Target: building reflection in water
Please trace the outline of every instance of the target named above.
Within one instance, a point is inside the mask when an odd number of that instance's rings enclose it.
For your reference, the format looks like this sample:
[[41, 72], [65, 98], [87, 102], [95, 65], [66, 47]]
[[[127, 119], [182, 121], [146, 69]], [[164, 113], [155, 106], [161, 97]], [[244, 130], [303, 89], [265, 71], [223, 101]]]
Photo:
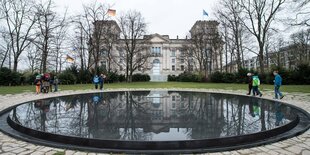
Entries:
[[124, 91], [122, 92], [112, 92], [89, 94], [75, 95], [49, 99], [40, 100], [21, 105], [11, 112], [10, 117], [15, 121], [25, 126], [38, 130], [65, 135], [78, 136], [88, 138], [131, 140], [144, 140], [149, 141], [164, 140], [184, 140], [208, 138], [215, 138], [229, 136], [234, 136], [252, 133], [271, 129], [286, 124], [295, 117], [290, 108], [277, 103], [257, 98], [199, 92], [163, 91]]

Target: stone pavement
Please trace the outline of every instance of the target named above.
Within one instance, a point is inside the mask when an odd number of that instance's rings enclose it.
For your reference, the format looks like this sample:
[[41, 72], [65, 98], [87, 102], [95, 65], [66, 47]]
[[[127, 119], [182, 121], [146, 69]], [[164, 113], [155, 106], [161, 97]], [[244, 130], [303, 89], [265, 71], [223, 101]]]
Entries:
[[[310, 155], [310, 129], [304, 133], [302, 135], [278, 142], [267, 145], [231, 151], [224, 152], [208, 153], [204, 153], [210, 155], [246, 155], [250, 154], [265, 155]], [[63, 154], [70, 155], [101, 155], [100, 153], [84, 152], [77, 151], [60, 148], [53, 148], [45, 146], [37, 145], [15, 139], [8, 136], [0, 132], [0, 154], [7, 155], [23, 155], [27, 154], [36, 155], [52, 155], [56, 154], [59, 155]], [[54, 93], [43, 94], [25, 93], [13, 95], [0, 95], [0, 110], [19, 103], [37, 99], [58, 96], [83, 93], [98, 92], [94, 90], [81, 90], [77, 91], [61, 91]], [[303, 93], [283, 93], [287, 96], [281, 101], [293, 104], [304, 109], [310, 113], [310, 93], [307, 94]], [[222, 92], [234, 94], [244, 94], [244, 91], [228, 90], [197, 89], [186, 89], [189, 90], [212, 92]], [[273, 91], [263, 91], [263, 98], [267, 98], [272, 99]]]

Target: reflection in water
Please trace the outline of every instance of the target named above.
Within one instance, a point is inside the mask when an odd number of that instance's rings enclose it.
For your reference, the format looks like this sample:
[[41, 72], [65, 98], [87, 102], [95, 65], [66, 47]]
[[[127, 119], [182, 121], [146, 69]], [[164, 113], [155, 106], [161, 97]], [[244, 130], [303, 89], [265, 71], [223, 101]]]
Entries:
[[24, 126], [37, 130], [65, 135], [78, 136], [86, 138], [133, 140], [151, 141], [162, 140], [185, 140], [209, 138], [213, 138], [242, 135], [271, 129], [286, 124], [295, 118], [291, 109], [279, 103], [275, 103], [258, 98], [199, 92], [157, 91], [125, 91], [123, 92], [109, 92], [67, 96], [49, 99], [39, 100], [20, 105], [9, 114], [12, 120]]

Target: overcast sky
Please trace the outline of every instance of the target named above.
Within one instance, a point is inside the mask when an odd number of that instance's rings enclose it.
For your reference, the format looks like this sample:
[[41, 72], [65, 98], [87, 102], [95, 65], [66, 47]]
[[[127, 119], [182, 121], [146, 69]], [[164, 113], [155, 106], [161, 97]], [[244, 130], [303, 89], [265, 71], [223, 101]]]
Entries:
[[[190, 29], [197, 20], [208, 20], [215, 19], [212, 10], [216, 4], [217, 0], [97, 0], [97, 2], [107, 3], [114, 6], [111, 8], [116, 10], [116, 18], [121, 12], [125, 12], [129, 10], [135, 10], [140, 11], [145, 20], [148, 24], [148, 34], [158, 33], [162, 35], [168, 35], [172, 38], [176, 38], [177, 34], [180, 38], [184, 38]], [[95, 0], [54, 0], [59, 9], [64, 9], [62, 8], [68, 7], [69, 14], [76, 14], [81, 11], [83, 2], [85, 5], [92, 2]], [[203, 8], [210, 15], [208, 16], [203, 16]]]

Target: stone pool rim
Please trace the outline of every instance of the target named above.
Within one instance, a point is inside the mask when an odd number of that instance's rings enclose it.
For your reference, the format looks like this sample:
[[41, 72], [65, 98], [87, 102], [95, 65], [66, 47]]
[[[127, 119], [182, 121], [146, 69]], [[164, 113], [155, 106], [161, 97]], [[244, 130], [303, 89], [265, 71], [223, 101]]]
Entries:
[[[162, 148], [161, 149], [155, 146], [144, 144], [146, 149], [137, 148], [133, 149], [125, 148], [129, 146], [122, 143], [123, 148], [119, 149], [119, 142], [139, 143], [147, 143], [149, 142], [144, 141], [107, 140], [105, 140], [109, 143], [116, 141], [118, 144], [109, 144], [117, 146], [114, 148], [98, 148], [81, 146], [59, 143], [35, 138], [23, 135], [24, 134], [13, 135], [17, 133], [11, 133], [4, 131], [0, 126], [0, 131], [13, 137], [19, 139], [29, 142], [33, 143], [46, 145], [54, 147], [69, 149], [76, 149], [85, 151], [104, 152], [115, 152], [138, 153], [158, 153], [162, 152], [181, 153], [196, 153], [209, 152], [226, 151], [231, 150], [251, 147], [265, 144], [269, 144], [275, 142], [293, 137], [299, 135], [308, 130], [310, 126], [309, 122], [310, 114], [303, 109], [294, 105], [277, 100], [262, 98], [263, 100], [276, 101], [280, 103], [293, 108], [297, 110], [308, 118], [306, 121], [308, 124], [302, 129], [295, 133], [288, 133], [284, 132], [285, 136], [281, 134], [274, 137], [271, 137], [251, 143], [244, 144], [232, 146], [226, 146], [207, 148], [203, 148], [199, 147], [197, 148], [191, 147], [193, 148], [182, 149], [182, 145], [181, 147], [180, 144], [176, 144], [172, 141], [153, 141], [149, 143], [174, 143], [172, 146], [178, 147], [170, 149], [170, 147]], [[139, 91], [148, 91], [152, 90], [161, 91], [191, 92], [201, 92], [213, 94], [225, 94], [237, 96], [241, 96], [252, 97], [247, 95], [231, 93], [229, 92], [215, 92], [206, 90], [176, 89], [129, 89], [127, 90], [109, 90], [103, 92], [110, 92]], [[47, 99], [66, 96], [70, 96], [84, 94], [90, 94], [103, 93], [100, 91], [96, 92], [83, 92], [68, 94], [62, 94], [54, 96], [48, 97], [44, 97], [16, 104], [5, 109], [0, 112], [0, 116], [3, 116], [3, 114], [7, 114], [14, 108], [24, 103], [38, 100]], [[285, 125], [269, 130], [261, 132], [253, 133], [255, 134], [259, 133], [263, 133], [281, 128], [293, 123], [293, 121]], [[193, 143], [192, 145], [196, 145], [192, 142], [202, 140], [181, 140], [186, 143], [186, 142]], [[234, 136], [228, 138], [236, 138], [241, 136]], [[250, 136], [253, 134], [247, 134], [244, 136]], [[215, 139], [221, 139], [220, 137]], [[37, 139], [39, 141], [33, 141]]]

